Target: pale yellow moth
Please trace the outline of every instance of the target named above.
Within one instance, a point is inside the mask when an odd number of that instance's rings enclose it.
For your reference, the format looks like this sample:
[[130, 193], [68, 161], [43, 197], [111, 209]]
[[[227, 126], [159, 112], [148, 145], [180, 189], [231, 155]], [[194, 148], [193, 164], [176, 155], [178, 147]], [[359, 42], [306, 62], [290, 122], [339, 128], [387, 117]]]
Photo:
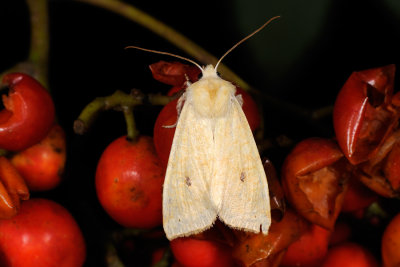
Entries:
[[208, 65], [203, 71], [203, 78], [189, 86], [181, 99], [185, 101], [178, 120], [168, 163], [163, 190], [163, 225], [167, 238], [171, 240], [178, 237], [186, 236], [204, 231], [213, 225], [217, 217], [227, 225], [233, 228], [247, 231], [267, 233], [271, 222], [268, 184], [252, 132], [242, 110], [240, 100], [235, 95], [235, 86], [229, 82], [220, 78], [212, 65]]
[[[202, 70], [202, 78], [196, 82], [188, 86], [185, 92], [178, 101], [178, 110], [179, 116], [168, 163], [163, 190], [163, 225], [166, 235], [169, 240], [202, 232], [212, 226], [217, 218], [232, 228], [257, 233], [267, 234], [271, 221], [269, 193], [267, 180], [253, 135], [241, 106], [241, 97], [235, 97], [235, 85], [219, 77], [216, 71], [219, 63], [226, 55], [238, 45], [266, 26], [274, 17], [250, 35], [238, 43], [222, 56], [215, 67], [209, 65], [204, 68], [188, 59]], [[172, 55], [168, 53], [133, 47], [143, 50]]]

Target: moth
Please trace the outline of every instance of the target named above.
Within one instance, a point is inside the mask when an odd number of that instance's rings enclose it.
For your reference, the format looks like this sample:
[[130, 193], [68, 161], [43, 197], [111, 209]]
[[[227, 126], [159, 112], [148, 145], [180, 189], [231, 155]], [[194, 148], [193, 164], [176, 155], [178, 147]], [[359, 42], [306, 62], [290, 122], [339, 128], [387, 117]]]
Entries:
[[199, 233], [211, 227], [217, 218], [230, 227], [247, 231], [267, 233], [271, 222], [268, 186], [265, 174], [254, 138], [241, 107], [241, 100], [235, 96], [235, 86], [217, 75], [216, 70], [211, 64], [203, 69], [203, 78], [189, 86], [181, 97], [180, 101], [185, 101], [179, 116], [168, 163], [163, 190], [163, 227], [168, 239]]
[[[236, 87], [231, 83], [221, 78], [216, 71], [220, 62], [227, 54], [244, 41], [266, 26], [274, 17], [250, 35], [243, 39], [224, 54], [215, 66], [209, 65], [203, 68], [189, 59], [183, 58], [198, 66], [202, 71], [202, 78], [188, 86], [185, 93], [180, 97], [177, 107], [179, 115], [166, 172], [163, 190], [163, 225], [166, 235], [169, 240], [202, 232], [213, 226], [214, 222], [218, 219], [232, 228], [257, 233], [267, 234], [271, 221], [269, 191], [266, 177], [257, 147], [252, 132], [242, 109], [242, 101], [241, 96], [235, 96]], [[172, 55], [168, 53], [134, 47], [142, 50]]]

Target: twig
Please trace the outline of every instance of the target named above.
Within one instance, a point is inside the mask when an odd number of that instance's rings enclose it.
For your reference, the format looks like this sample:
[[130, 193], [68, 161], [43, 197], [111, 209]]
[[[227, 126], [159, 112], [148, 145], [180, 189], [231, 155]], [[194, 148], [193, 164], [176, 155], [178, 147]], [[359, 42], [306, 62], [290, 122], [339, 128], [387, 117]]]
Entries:
[[114, 109], [118, 109], [124, 112], [125, 117], [127, 126], [127, 136], [130, 140], [134, 140], [138, 133], [135, 126], [134, 118], [132, 112], [134, 106], [142, 104], [143, 98], [136, 95], [131, 94], [127, 94], [118, 90], [111, 95], [104, 97], [97, 97], [84, 108], [79, 116], [74, 123], [74, 132], [78, 134], [84, 134], [88, 130], [99, 114], [101, 112], [105, 110]]
[[48, 64], [49, 42], [48, 12], [48, 0], [26, 0], [30, 15], [30, 22], [31, 36], [29, 54], [27, 60], [18, 63], [9, 69], [0, 74], [0, 82], [6, 73], [15, 72], [22, 72], [30, 75], [39, 80], [46, 89], [49, 90], [48, 83]]
[[48, 88], [48, 71], [49, 37], [48, 5], [48, 0], [26, 0], [30, 11], [31, 33], [30, 48], [29, 52], [28, 61], [30, 62], [35, 66], [34, 70], [37, 72], [32, 75], [36, 78], [43, 84], [45, 88]]

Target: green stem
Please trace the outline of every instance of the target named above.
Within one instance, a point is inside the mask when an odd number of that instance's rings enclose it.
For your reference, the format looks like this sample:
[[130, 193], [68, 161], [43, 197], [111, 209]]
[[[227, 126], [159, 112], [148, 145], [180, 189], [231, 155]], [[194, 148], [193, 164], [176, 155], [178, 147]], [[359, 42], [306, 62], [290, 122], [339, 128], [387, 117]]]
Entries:
[[[75, 133], [80, 134], [84, 134], [88, 130], [101, 111], [112, 109], [117, 109], [122, 110], [127, 121], [127, 125], [128, 137], [134, 139], [137, 133], [132, 112], [134, 106], [142, 104], [143, 100], [142, 97], [138, 97], [137, 95], [127, 94], [121, 91], [117, 90], [112, 95], [104, 97], [97, 97], [84, 108], [81, 113], [77, 119], [74, 123], [74, 129]], [[132, 115], [128, 115], [129, 112]], [[128, 120], [133, 120], [129, 122]]]
[[139, 132], [136, 127], [135, 124], [135, 119], [133, 113], [133, 107], [131, 106], [124, 106], [123, 109], [126, 125], [127, 131], [127, 139], [130, 141], [134, 141], [139, 136]]
[[32, 75], [39, 80], [47, 89], [48, 87], [48, 65], [49, 43], [49, 32], [48, 9], [48, 0], [26, 0], [30, 12], [31, 32], [30, 48], [28, 57], [28, 61], [31, 62], [34, 67], [35, 73]]
[[164, 106], [168, 104], [170, 102], [176, 98], [177, 97], [172, 97], [159, 94], [150, 94], [147, 96], [150, 104], [155, 105], [159, 105]]
[[11, 72], [23, 72], [35, 78], [49, 91], [48, 82], [48, 64], [49, 42], [48, 12], [48, 0], [25, 0], [30, 14], [30, 22], [31, 36], [29, 54], [27, 60], [18, 63], [12, 67], [6, 70], [2, 73], [0, 73], [0, 82], [4, 75]]
[[[104, 8], [125, 17], [130, 20], [135, 22], [152, 31], [178, 47], [197, 60], [205, 64], [214, 64], [219, 60], [204, 49], [180, 33], [155, 18], [131, 5], [118, 0], [75, 0], [77, 1], [86, 3]], [[220, 63], [218, 70], [225, 79], [233, 82], [245, 90], [250, 90], [250, 85], [248, 84], [232, 71], [224, 65]]]
[[105, 258], [107, 267], [125, 267], [124, 263], [123, 263], [119, 257], [116, 249], [114, 243], [113, 245], [112, 241], [109, 241], [106, 245], [106, 253]]

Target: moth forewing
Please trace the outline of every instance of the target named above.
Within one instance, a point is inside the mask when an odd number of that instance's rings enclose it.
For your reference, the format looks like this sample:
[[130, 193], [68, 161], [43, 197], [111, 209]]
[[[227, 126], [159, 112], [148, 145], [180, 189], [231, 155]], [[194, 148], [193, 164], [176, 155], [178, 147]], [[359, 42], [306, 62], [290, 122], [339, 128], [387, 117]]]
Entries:
[[259, 231], [267, 234], [271, 221], [268, 184], [259, 154], [251, 131], [245, 116], [238, 101], [233, 98], [226, 118], [221, 118], [215, 126], [215, 142], [217, 157], [217, 163], [216, 174], [213, 179], [213, 183], [211, 188], [212, 192], [216, 188], [221, 187], [218, 199], [222, 199], [218, 213], [219, 218], [230, 227], [258, 233]]
[[212, 162], [209, 158], [214, 154], [208, 152], [209, 147], [212, 147], [212, 141], [210, 128], [201, 121], [198, 120], [198, 116], [195, 112], [189, 96], [187, 99], [181, 111], [177, 125], [171, 150], [163, 188], [163, 227], [168, 239], [172, 239], [197, 233], [211, 227], [216, 218], [217, 214], [210, 200], [209, 193], [209, 185], [210, 171], [212, 168]]

